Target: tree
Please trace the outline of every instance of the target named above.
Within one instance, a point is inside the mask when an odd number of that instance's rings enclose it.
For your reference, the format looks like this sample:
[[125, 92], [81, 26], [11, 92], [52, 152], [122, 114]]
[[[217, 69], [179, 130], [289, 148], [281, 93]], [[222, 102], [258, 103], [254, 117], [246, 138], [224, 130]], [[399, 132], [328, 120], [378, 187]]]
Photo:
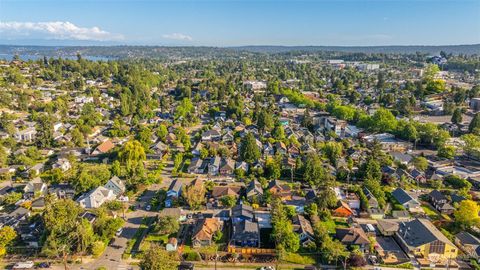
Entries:
[[80, 172], [73, 185], [75, 187], [76, 191], [82, 193], [93, 189], [99, 186], [103, 185], [110, 179], [111, 175], [110, 171], [107, 165], [103, 164], [98, 165], [85, 165], [81, 167]]
[[326, 259], [330, 262], [334, 261], [336, 262], [340, 259], [347, 257], [349, 253], [347, 251], [345, 245], [343, 245], [340, 241], [336, 240], [334, 240], [330, 237], [326, 237], [322, 243], [321, 248], [322, 246], [322, 250], [325, 254]]
[[423, 157], [420, 156], [413, 159], [413, 164], [417, 170], [424, 171], [428, 168], [428, 160], [424, 157]]
[[390, 110], [383, 108], [381, 108], [376, 111], [372, 117], [371, 121], [373, 130], [379, 132], [390, 132], [395, 130], [397, 122], [394, 115], [390, 112]]
[[440, 157], [450, 159], [454, 158], [456, 150], [454, 146], [449, 146], [443, 145], [445, 146], [442, 146], [438, 149], [437, 154]]
[[285, 132], [283, 126], [279, 123], [277, 122], [275, 125], [274, 129], [272, 131], [272, 136], [277, 140], [284, 140], [285, 138]]
[[462, 115], [462, 110], [460, 108], [456, 108], [451, 118], [451, 122], [454, 124], [458, 125], [458, 124], [462, 123], [463, 118]]
[[477, 113], [473, 118], [470, 123], [469, 126], [469, 132], [471, 133], [475, 133], [479, 134], [480, 132], [480, 113]]
[[185, 200], [192, 210], [198, 210], [205, 202], [205, 196], [206, 190], [203, 184], [203, 183], [196, 185], [192, 183], [191, 185], [185, 186], [182, 195], [185, 199]]
[[236, 203], [237, 199], [232, 195], [227, 195], [220, 198], [220, 200], [221, 204], [225, 207], [229, 208], [233, 207]]
[[167, 128], [164, 124], [160, 124], [156, 131], [156, 134], [161, 141], [165, 143], [166, 137], [168, 134], [168, 130]]
[[140, 142], [136, 140], [132, 140], [125, 143], [124, 147], [120, 150], [118, 155], [120, 161], [122, 165], [126, 167], [127, 173], [131, 176], [142, 176], [144, 167], [143, 163], [146, 159], [146, 156], [144, 148]]
[[38, 119], [37, 124], [37, 134], [36, 136], [38, 144], [41, 148], [47, 148], [52, 146], [53, 142], [53, 134], [54, 132], [53, 127], [53, 123], [52, 118], [47, 115], [43, 115]]
[[259, 159], [261, 154], [258, 145], [256, 144], [256, 140], [253, 134], [252, 133], [248, 133], [242, 140], [240, 148], [240, 156], [242, 160], [248, 163], [253, 163]]
[[304, 180], [308, 183], [313, 187], [316, 187], [320, 185], [326, 178], [326, 174], [325, 170], [322, 165], [322, 163], [318, 155], [314, 153], [311, 153], [306, 157], [306, 161], [304, 167], [305, 172], [304, 173]]
[[276, 159], [269, 157], [266, 162], [265, 167], [266, 171], [265, 169], [266, 177], [268, 177], [270, 179], [278, 179], [281, 175], [281, 168], [280, 164], [277, 159]]
[[469, 200], [465, 200], [461, 201], [459, 206], [457, 210], [454, 211], [455, 221], [460, 224], [465, 228], [468, 228], [479, 224], [480, 220], [480, 219], [478, 215], [480, 208], [476, 201]]
[[163, 235], [164, 234], [169, 234], [176, 233], [179, 229], [180, 226], [178, 220], [175, 216], [167, 216], [169, 215], [160, 217], [156, 224], [154, 230]]
[[271, 114], [265, 110], [261, 110], [258, 115], [257, 118], [257, 126], [260, 131], [270, 130], [274, 126], [274, 122]]
[[6, 247], [10, 245], [17, 236], [17, 234], [13, 228], [9, 226], [5, 226], [0, 229], [0, 257], [2, 257], [6, 252]]
[[42, 250], [45, 255], [55, 257], [62, 260], [66, 269], [68, 257], [76, 252], [79, 245], [79, 240], [81, 240], [77, 231], [81, 220], [79, 216], [82, 210], [80, 208], [73, 200], [58, 200], [54, 202], [48, 202], [43, 215], [43, 219], [45, 226], [46, 238]]
[[84, 144], [84, 136], [81, 132], [78, 127], [75, 127], [72, 131], [71, 133], [72, 141], [75, 145], [75, 146], [82, 147]]
[[343, 144], [341, 143], [329, 141], [330, 142], [325, 143], [322, 149], [326, 156], [330, 161], [331, 164], [335, 166], [337, 165], [337, 160], [340, 158], [343, 151]]
[[287, 208], [282, 203], [279, 199], [273, 200], [271, 213], [272, 217], [272, 226], [273, 228], [271, 236], [275, 242], [277, 250], [291, 252], [295, 252], [299, 249], [300, 245], [299, 237], [294, 231], [293, 226], [288, 216], [287, 212]]
[[178, 265], [177, 260], [173, 255], [174, 254], [169, 253], [160, 247], [155, 245], [146, 251], [140, 263], [141, 270], [176, 270]]
[[462, 138], [464, 142], [463, 149], [465, 153], [466, 154], [473, 157], [480, 157], [480, 137], [476, 135], [472, 134], [467, 134], [460, 137]]

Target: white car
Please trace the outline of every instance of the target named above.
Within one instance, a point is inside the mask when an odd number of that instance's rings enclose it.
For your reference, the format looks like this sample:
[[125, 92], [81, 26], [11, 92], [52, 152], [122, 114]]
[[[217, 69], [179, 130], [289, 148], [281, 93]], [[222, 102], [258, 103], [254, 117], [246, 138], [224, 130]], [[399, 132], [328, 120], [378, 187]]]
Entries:
[[151, 209], [151, 205], [147, 205], [145, 209], [146, 211], [150, 211]]

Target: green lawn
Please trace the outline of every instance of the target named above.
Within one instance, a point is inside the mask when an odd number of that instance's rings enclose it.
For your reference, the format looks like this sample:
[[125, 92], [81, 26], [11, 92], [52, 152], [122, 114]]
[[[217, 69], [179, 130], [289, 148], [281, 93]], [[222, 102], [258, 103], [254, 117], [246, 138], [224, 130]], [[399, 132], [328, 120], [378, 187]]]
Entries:
[[437, 220], [441, 218], [440, 215], [429, 205], [425, 204], [421, 206], [423, 210], [424, 210], [426, 215], [433, 220]]

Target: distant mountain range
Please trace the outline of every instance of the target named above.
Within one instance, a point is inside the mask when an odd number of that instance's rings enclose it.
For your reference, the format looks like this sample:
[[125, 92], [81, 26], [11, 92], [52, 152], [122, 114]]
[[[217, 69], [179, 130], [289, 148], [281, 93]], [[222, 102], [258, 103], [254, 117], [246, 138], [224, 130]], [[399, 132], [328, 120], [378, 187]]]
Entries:
[[471, 45], [422, 46], [249, 46], [227, 47], [185, 47], [147, 46], [60, 46], [0, 45], [0, 58], [4, 58], [8, 59], [17, 54], [26, 59], [34, 59], [45, 56], [50, 57], [60, 57], [69, 58], [74, 57], [79, 53], [84, 56], [94, 59], [116, 59], [139, 58], [176, 59], [187, 58], [230, 57], [237, 57], [243, 54], [262, 54], [266, 55], [271, 54], [291, 54], [332, 52], [347, 53], [357, 53], [370, 54], [374, 53], [395, 54], [413, 54], [418, 53], [430, 55], [436, 55], [443, 51], [447, 53], [471, 55], [474, 54], [480, 54], [480, 44], [473, 44]]

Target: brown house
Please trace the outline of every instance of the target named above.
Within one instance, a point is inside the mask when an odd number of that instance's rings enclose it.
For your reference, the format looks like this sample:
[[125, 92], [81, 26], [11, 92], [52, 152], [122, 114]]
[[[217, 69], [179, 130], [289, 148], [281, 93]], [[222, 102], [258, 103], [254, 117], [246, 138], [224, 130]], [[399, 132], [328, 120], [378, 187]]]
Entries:
[[196, 226], [192, 238], [192, 243], [193, 247], [208, 246], [212, 244], [212, 238], [215, 233], [219, 230], [221, 230], [222, 222], [215, 218], [207, 218], [199, 220]]

